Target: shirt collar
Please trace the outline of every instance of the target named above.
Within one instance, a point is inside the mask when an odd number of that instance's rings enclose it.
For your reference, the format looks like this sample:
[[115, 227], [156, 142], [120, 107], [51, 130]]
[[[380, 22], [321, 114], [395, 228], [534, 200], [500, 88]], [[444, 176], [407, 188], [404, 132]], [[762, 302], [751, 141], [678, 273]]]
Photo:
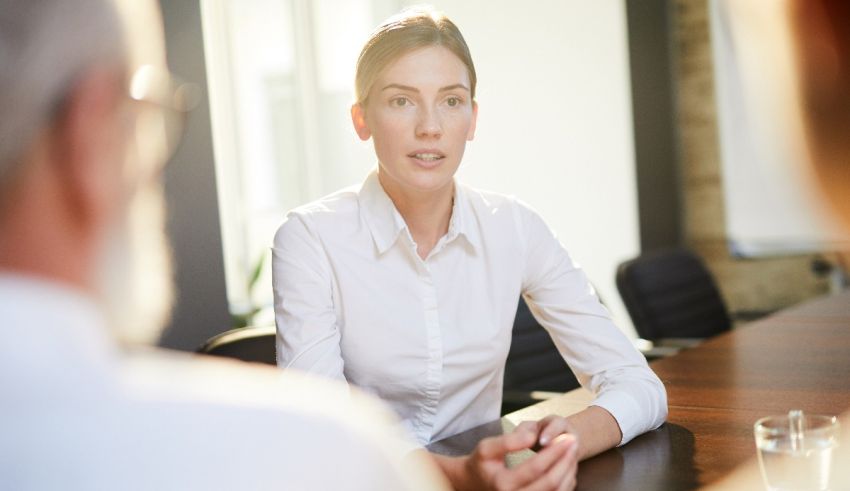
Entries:
[[372, 171], [367, 177], [362, 186], [358, 195], [362, 215], [370, 230], [379, 254], [385, 253], [397, 240], [400, 233], [406, 229], [406, 224], [379, 182], [376, 170]]
[[472, 249], [472, 252], [479, 252], [481, 247], [480, 234], [477, 218], [473, 212], [472, 205], [468, 196], [470, 190], [455, 180], [455, 188], [453, 208], [447, 236], [447, 241], [454, 240], [455, 237], [463, 237]]
[[[383, 254], [394, 245], [402, 231], [407, 231], [406, 223], [381, 185], [376, 172], [372, 170], [362, 185], [358, 197], [361, 207], [361, 213], [370, 230], [379, 254]], [[468, 190], [455, 180], [455, 189], [452, 213], [446, 238], [446, 243], [450, 242], [459, 236], [463, 237], [472, 248], [475, 253], [480, 247], [480, 236], [477, 226], [477, 222], [467, 195]]]

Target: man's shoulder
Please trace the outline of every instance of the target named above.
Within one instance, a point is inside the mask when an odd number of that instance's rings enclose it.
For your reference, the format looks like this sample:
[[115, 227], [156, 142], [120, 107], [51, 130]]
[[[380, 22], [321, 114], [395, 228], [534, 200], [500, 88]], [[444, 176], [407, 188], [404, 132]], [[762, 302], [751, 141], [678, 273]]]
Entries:
[[217, 448], [194, 450], [213, 459], [222, 452], [245, 452], [231, 463], [250, 471], [259, 461], [270, 467], [266, 476], [277, 474], [281, 484], [291, 483], [294, 488], [317, 488], [338, 487], [367, 490], [370, 485], [410, 488], [401, 456], [413, 446], [406, 443], [392, 414], [380, 403], [365, 395], [350, 391], [347, 385], [302, 373], [235, 361], [155, 350], [129, 356], [123, 371], [126, 399], [132, 413], [141, 413], [140, 419], [171, 428], [172, 439], [183, 439], [189, 442], [210, 441], [210, 435], [199, 434], [208, 431], [216, 435], [212, 440]]
[[341, 423], [355, 429], [358, 421], [371, 421], [377, 424], [392, 421], [392, 415], [379, 403], [358, 393], [352, 393], [347, 385], [296, 371], [283, 371], [273, 367], [208, 356], [194, 355], [157, 349], [146, 349], [132, 354], [124, 360], [122, 372], [122, 383], [127, 389], [127, 393], [149, 399], [158, 399], [166, 403], [207, 405], [211, 408], [241, 408], [280, 412], [295, 416], [321, 416]]
[[273, 368], [152, 349], [124, 356], [109, 372], [111, 383], [92, 386], [83, 384], [54, 398], [59, 403], [17, 401], [0, 409], [7, 421], [15, 421], [14, 427], [4, 428], [4, 437], [0, 442], [0, 454], [10, 458], [0, 460], [0, 488], [29, 489], [188, 489], [433, 489], [433, 474], [408, 469], [402, 440], [394, 436], [392, 419], [381, 406], [358, 395], [348, 396], [347, 387], [295, 373], [284, 373]]

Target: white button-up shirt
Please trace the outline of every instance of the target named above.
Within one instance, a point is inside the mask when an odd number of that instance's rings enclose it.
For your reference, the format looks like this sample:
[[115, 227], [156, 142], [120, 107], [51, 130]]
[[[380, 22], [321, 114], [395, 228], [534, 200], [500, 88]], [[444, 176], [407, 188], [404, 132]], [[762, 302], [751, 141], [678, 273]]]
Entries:
[[386, 422], [390, 412], [377, 403], [321, 380], [242, 363], [156, 350], [126, 355], [115, 345], [97, 305], [87, 296], [59, 284], [0, 272], [0, 322], [5, 338], [0, 347], [0, 490], [61, 490], [311, 490], [444, 489], [437, 471], [418, 459], [401, 458], [410, 445], [402, 442], [393, 423]]
[[519, 294], [523, 294], [537, 320], [547, 329], [580, 383], [597, 395], [594, 403], [612, 413], [623, 432], [622, 444], [664, 422], [667, 412], [665, 389], [641, 355], [611, 320], [583, 273], [543, 221], [531, 208], [511, 197], [474, 190], [457, 182], [449, 230], [423, 261], [405, 223], [373, 172], [359, 188], [349, 188], [290, 212], [274, 238], [273, 277], [278, 334], [277, 353], [279, 366], [304, 370], [348, 382], [382, 398], [393, 407], [415, 439], [424, 445], [499, 417], [504, 371]]

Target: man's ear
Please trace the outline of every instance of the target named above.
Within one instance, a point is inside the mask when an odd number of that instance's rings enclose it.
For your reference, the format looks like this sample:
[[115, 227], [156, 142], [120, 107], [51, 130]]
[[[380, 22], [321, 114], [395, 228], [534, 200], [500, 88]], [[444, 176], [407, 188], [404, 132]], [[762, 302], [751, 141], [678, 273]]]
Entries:
[[123, 192], [124, 150], [129, 131], [119, 113], [119, 106], [122, 102], [122, 76], [115, 70], [97, 68], [90, 71], [77, 82], [68, 93], [61, 111], [53, 126], [52, 163], [60, 179], [68, 206], [73, 207], [83, 220], [98, 220], [118, 205], [118, 197]]
[[476, 101], [472, 101], [472, 117], [471, 124], [466, 137], [467, 141], [471, 141], [474, 139], [477, 122], [478, 109], [478, 105]]
[[356, 103], [351, 106], [351, 116], [353, 125], [357, 134], [361, 140], [366, 141], [371, 137], [371, 131], [368, 127], [366, 120], [365, 109], [361, 103]]

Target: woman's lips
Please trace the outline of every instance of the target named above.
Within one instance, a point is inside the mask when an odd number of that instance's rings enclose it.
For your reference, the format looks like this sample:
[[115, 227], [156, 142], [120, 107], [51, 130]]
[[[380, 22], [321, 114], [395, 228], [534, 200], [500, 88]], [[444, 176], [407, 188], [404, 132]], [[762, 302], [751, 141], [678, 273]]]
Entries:
[[438, 165], [445, 159], [445, 155], [440, 152], [431, 150], [423, 150], [410, 153], [408, 156], [416, 162], [419, 166], [427, 168], [432, 168]]

